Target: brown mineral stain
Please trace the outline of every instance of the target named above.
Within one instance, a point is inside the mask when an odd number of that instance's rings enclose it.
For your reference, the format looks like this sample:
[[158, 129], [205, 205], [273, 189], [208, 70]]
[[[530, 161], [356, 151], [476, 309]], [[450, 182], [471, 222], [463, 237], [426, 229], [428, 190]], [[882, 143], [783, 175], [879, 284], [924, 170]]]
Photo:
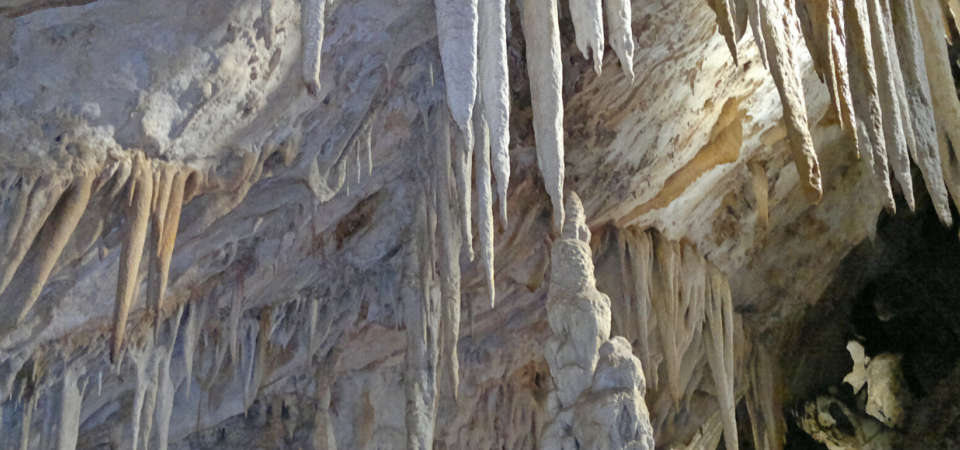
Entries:
[[710, 133], [710, 139], [686, 165], [668, 177], [659, 193], [649, 201], [636, 207], [617, 222], [617, 227], [623, 227], [635, 219], [653, 210], [660, 209], [667, 206], [678, 197], [703, 174], [719, 165], [735, 162], [739, 156], [743, 138], [742, 123], [746, 111], [739, 110], [740, 98], [730, 98], [724, 104], [717, 120]]

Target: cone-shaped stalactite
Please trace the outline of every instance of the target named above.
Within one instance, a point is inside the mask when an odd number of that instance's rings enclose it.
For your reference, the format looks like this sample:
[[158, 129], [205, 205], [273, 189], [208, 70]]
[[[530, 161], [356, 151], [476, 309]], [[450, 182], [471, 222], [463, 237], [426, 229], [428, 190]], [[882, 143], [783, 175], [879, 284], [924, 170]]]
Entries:
[[735, 6], [732, 0], [707, 0], [707, 2], [714, 11], [717, 16], [717, 21], [721, 35], [725, 38], [728, 48], [734, 60], [734, 65], [739, 65], [738, 61], [737, 42], [735, 19], [736, 12]]
[[303, 53], [303, 78], [308, 94], [315, 99], [319, 96], [320, 88], [319, 78], [321, 59], [321, 54], [324, 35], [325, 11], [326, 0], [305, 0], [304, 9], [305, 15], [302, 19], [301, 29]]
[[896, 209], [889, 178], [889, 170], [883, 128], [879, 93], [875, 69], [875, 63], [869, 17], [865, 0], [850, 0], [843, 2], [847, 57], [851, 89], [857, 122], [858, 142], [861, 155], [872, 168], [878, 188], [878, 193], [881, 203], [887, 211], [893, 213]]
[[478, 26], [478, 0], [435, 0], [439, 45], [449, 108], [453, 118], [460, 130], [466, 153], [472, 152], [474, 135], [471, 121], [477, 90], [477, 48]]
[[955, 148], [960, 141], [960, 105], [953, 80], [944, 34], [945, 27], [940, 6], [937, 0], [916, 0], [914, 4], [917, 18], [917, 27], [921, 38], [925, 64], [936, 126], [941, 164], [945, 183], [956, 205], [960, 205], [960, 161], [957, 157]]
[[734, 390], [734, 329], [732, 297], [728, 283], [722, 273], [710, 263], [707, 272], [707, 292], [705, 310], [705, 329], [704, 336], [707, 360], [715, 385], [723, 426], [726, 449], [739, 449], [736, 419], [736, 396]]
[[[57, 261], [77, 226], [90, 200], [92, 184], [96, 174], [92, 171], [85, 170], [74, 179], [72, 184], [57, 201], [36, 239], [34, 247], [35, 254], [31, 261], [21, 266], [17, 273], [24, 278], [19, 285], [22, 289], [9, 289], [0, 298], [2, 304], [13, 309], [15, 313], [8, 316], [16, 319], [17, 323], [21, 322], [31, 310], [39, 297]], [[0, 330], [10, 330], [11, 324], [3, 323]]]
[[[534, 132], [538, 162], [546, 190], [550, 197], [553, 206], [555, 227], [559, 228], [564, 224], [563, 195], [564, 161], [563, 106], [561, 94], [562, 74], [557, 0], [526, 0], [523, 8], [527, 63], [532, 101]], [[616, 50], [617, 37], [612, 31], [611, 43]], [[621, 0], [607, 0], [608, 4]], [[610, 27], [616, 26], [611, 20]]]
[[127, 320], [131, 306], [136, 297], [138, 286], [138, 273], [149, 222], [150, 209], [153, 196], [153, 175], [149, 161], [145, 160], [141, 153], [136, 153], [133, 174], [129, 184], [125, 207], [126, 221], [124, 227], [113, 322], [113, 332], [111, 344], [111, 361], [116, 362], [122, 346]]
[[909, 156], [903, 129], [903, 121], [896, 92], [896, 82], [893, 75], [894, 67], [888, 47], [888, 36], [879, 2], [884, 0], [865, 0], [869, 17], [871, 41], [873, 51], [878, 93], [880, 102], [885, 149], [890, 165], [895, 177], [899, 184], [911, 211], [915, 209]]
[[[604, 0], [604, 7], [610, 36], [608, 41], [618, 57], [624, 74], [632, 83], [634, 79], [633, 60], [635, 45], [632, 32], [632, 12], [630, 0]], [[528, 43], [528, 56], [530, 51]]]
[[801, 188], [810, 203], [818, 203], [822, 194], [820, 169], [808, 127], [805, 102], [798, 64], [792, 46], [792, 42], [789, 34], [790, 28], [783, 25], [790, 22], [791, 10], [780, 0], [761, 1], [759, 7], [760, 22], [766, 54], [771, 74], [778, 89], [783, 107], [783, 114], [792, 155], [800, 176]]
[[950, 226], [952, 221], [947, 190], [944, 181], [937, 138], [937, 128], [934, 116], [931, 94], [924, 57], [924, 50], [917, 22], [916, 12], [913, 0], [890, 0], [891, 17], [903, 80], [906, 99], [915, 140], [915, 158], [941, 222]]
[[602, 11], [601, 0], [570, 0], [569, 6], [574, 28], [576, 45], [586, 60], [593, 56], [594, 69], [597, 74], [601, 74], [604, 46]]

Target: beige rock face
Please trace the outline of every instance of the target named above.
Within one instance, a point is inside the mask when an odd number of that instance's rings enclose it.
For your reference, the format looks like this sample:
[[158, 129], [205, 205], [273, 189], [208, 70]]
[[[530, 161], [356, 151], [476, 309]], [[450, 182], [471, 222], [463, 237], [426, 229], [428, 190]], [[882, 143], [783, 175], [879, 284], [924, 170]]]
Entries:
[[[152, 2], [19, 0], [0, 4], [0, 412], [0, 448], [106, 448], [545, 449], [553, 421], [566, 414], [564, 433], [583, 448], [709, 447], [737, 425], [731, 406], [774, 371], [758, 371], [754, 342], [818, 299], [847, 251], [872, 233], [887, 191], [876, 186], [874, 161], [855, 159], [857, 147], [813, 65], [788, 1], [764, 15], [765, 50], [759, 51], [733, 7], [744, 2], [721, 2], [726, 37], [716, 32], [717, 13], [703, 0], [607, 2], [588, 5], [591, 33], [606, 20], [612, 52], [597, 48], [604, 36], [589, 35], [590, 62], [578, 50], [568, 3], [560, 2], [556, 25], [532, 7], [556, 2], [416, 0], [157, 0]], [[925, 177], [935, 168], [932, 135], [946, 140], [955, 130], [926, 129], [949, 121], [937, 107], [918, 118], [919, 105], [944, 87], [911, 94], [942, 55], [937, 51], [898, 53], [915, 70], [905, 77], [911, 124], [928, 139], [916, 139]], [[473, 176], [471, 116], [482, 112], [492, 134], [489, 161]], [[893, 15], [891, 42], [919, 45], [936, 37], [917, 32]], [[586, 285], [593, 289], [561, 319], [549, 303]], [[438, 17], [492, 42], [479, 50], [454, 29], [438, 30]], [[591, 339], [558, 342], [552, 335], [582, 328]], [[761, 403], [775, 406], [773, 380], [765, 379]], [[566, 208], [567, 228], [559, 199], [579, 195], [583, 206]], [[486, 182], [478, 215], [469, 187]], [[946, 193], [939, 178], [937, 206], [947, 223]], [[475, 238], [482, 249], [476, 261], [467, 254]], [[469, 220], [481, 216], [482, 241]], [[559, 363], [561, 356], [583, 363], [575, 367]]]

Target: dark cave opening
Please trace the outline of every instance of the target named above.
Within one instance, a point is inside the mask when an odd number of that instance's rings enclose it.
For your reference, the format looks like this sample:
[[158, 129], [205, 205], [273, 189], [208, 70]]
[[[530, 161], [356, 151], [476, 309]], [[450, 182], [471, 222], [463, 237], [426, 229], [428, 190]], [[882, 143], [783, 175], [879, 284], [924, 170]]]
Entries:
[[[920, 423], [915, 417], [927, 414], [935, 390], [944, 391], [943, 383], [949, 384], [960, 356], [960, 240], [957, 225], [947, 228], [939, 220], [918, 171], [914, 166], [914, 186], [916, 190], [916, 211], [911, 213], [901, 193], [897, 193], [897, 213], [893, 215], [883, 212], [878, 219], [875, 239], [862, 242], [848, 254], [821, 300], [806, 311], [790, 341], [804, 346], [793, 355], [781, 354], [781, 366], [784, 371], [786, 436], [785, 449], [826, 449], [825, 445], [813, 439], [798, 423], [805, 404], [824, 394], [838, 399], [852, 410], [863, 412], [864, 389], [857, 396], [843, 378], [852, 368], [853, 362], [845, 347], [848, 341], [856, 340], [864, 346], [866, 355], [872, 358], [884, 352], [902, 356], [901, 367], [908, 392], [914, 400], [905, 406], [906, 422], [894, 432], [904, 445], [913, 434], [925, 434], [930, 421]], [[953, 217], [957, 220], [957, 210], [951, 205]]]

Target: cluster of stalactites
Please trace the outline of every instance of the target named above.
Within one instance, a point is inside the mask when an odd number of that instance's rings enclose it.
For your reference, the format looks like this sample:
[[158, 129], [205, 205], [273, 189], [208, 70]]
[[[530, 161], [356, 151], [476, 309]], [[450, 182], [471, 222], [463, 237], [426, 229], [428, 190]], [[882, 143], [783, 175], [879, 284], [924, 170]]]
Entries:
[[551, 254], [551, 277], [547, 306], [548, 321], [553, 334], [546, 343], [545, 354], [556, 389], [549, 394], [546, 405], [548, 418], [540, 440], [540, 449], [596, 448], [650, 450], [654, 448], [653, 434], [645, 401], [646, 382], [640, 360], [633, 355], [630, 343], [621, 336], [610, 338], [611, 316], [609, 298], [596, 289], [591, 251], [589, 247], [590, 231], [585, 225], [582, 206], [576, 194], [572, 192], [567, 197], [566, 216], [561, 239], [555, 242]]
[[935, 0], [753, 0], [709, 0], [736, 63], [737, 59], [736, 42], [745, 27], [740, 8], [745, 8], [762, 60], [768, 65], [781, 97], [790, 147], [800, 175], [803, 190], [811, 202], [817, 203], [822, 193], [820, 173], [809, 130], [799, 67], [792, 45], [796, 42], [795, 24], [799, 24], [817, 73], [828, 89], [831, 109], [874, 175], [881, 203], [890, 212], [896, 211], [890, 175], [897, 181], [911, 210], [915, 205], [910, 167], [911, 158], [919, 167], [941, 221], [948, 225], [952, 223], [947, 196], [948, 189], [956, 204], [960, 196], [960, 167], [950, 162], [950, 147], [960, 140], [960, 101], [955, 93], [945, 41], [944, 16], [952, 25], [953, 15], [946, 3]]
[[[444, 72], [449, 110], [460, 131], [462, 144], [454, 159], [454, 166], [460, 192], [461, 225], [467, 257], [473, 258], [469, 180], [474, 158], [476, 163], [476, 178], [479, 206], [480, 255], [492, 304], [495, 300], [493, 250], [493, 193], [491, 182], [496, 181], [501, 223], [507, 223], [507, 190], [510, 173], [509, 150], [509, 79], [506, 42], [507, 5], [505, 0], [435, 0], [440, 53]], [[563, 139], [562, 68], [557, 0], [533, 0], [525, 3], [522, 8], [528, 63], [538, 163], [553, 207], [556, 227], [562, 226], [564, 218], [563, 203], [564, 149]], [[633, 80], [633, 43], [630, 0], [605, 0], [601, 8], [601, 0], [577, 0], [570, 4], [578, 46], [586, 58], [592, 57], [597, 74], [601, 72], [604, 43], [602, 9], [606, 12], [611, 45], [617, 54], [627, 78]], [[309, 24], [317, 22], [310, 15]]]
[[[198, 176], [192, 176], [195, 172], [176, 163], [150, 160], [141, 151], [117, 152], [106, 165], [78, 163], [74, 170], [41, 175], [15, 174], [5, 182], [2, 197], [5, 235], [0, 238], [0, 302], [15, 309], [0, 325], [0, 335], [5, 335], [18, 326], [32, 310], [55, 266], [71, 239], [85, 250], [95, 243], [97, 236], [90, 231], [99, 232], [103, 224], [101, 220], [90, 219], [100, 225], [83, 227], [80, 234], [74, 235], [91, 202], [109, 206], [119, 199], [125, 218], [122, 235], [111, 357], [115, 360], [121, 348], [127, 317], [139, 285], [138, 272], [146, 243], [149, 261], [147, 303], [158, 317], [166, 287], [169, 267], [180, 218], [181, 206], [196, 194]], [[11, 285], [15, 275], [22, 281]]]
[[[737, 448], [735, 369], [739, 364], [736, 345], [743, 345], [742, 324], [733, 310], [732, 296], [726, 278], [719, 269], [702, 257], [692, 245], [668, 240], [661, 233], [629, 227], [618, 231], [618, 243], [622, 272], [623, 304], [616, 304], [619, 329], [633, 342], [647, 378], [655, 390], [658, 386], [657, 373], [661, 361], [665, 364], [666, 390], [677, 410], [688, 395], [687, 390], [695, 368], [704, 356], [713, 379], [719, 406], [723, 433], [728, 448]], [[652, 346], [650, 341], [659, 343], [659, 349]]]

